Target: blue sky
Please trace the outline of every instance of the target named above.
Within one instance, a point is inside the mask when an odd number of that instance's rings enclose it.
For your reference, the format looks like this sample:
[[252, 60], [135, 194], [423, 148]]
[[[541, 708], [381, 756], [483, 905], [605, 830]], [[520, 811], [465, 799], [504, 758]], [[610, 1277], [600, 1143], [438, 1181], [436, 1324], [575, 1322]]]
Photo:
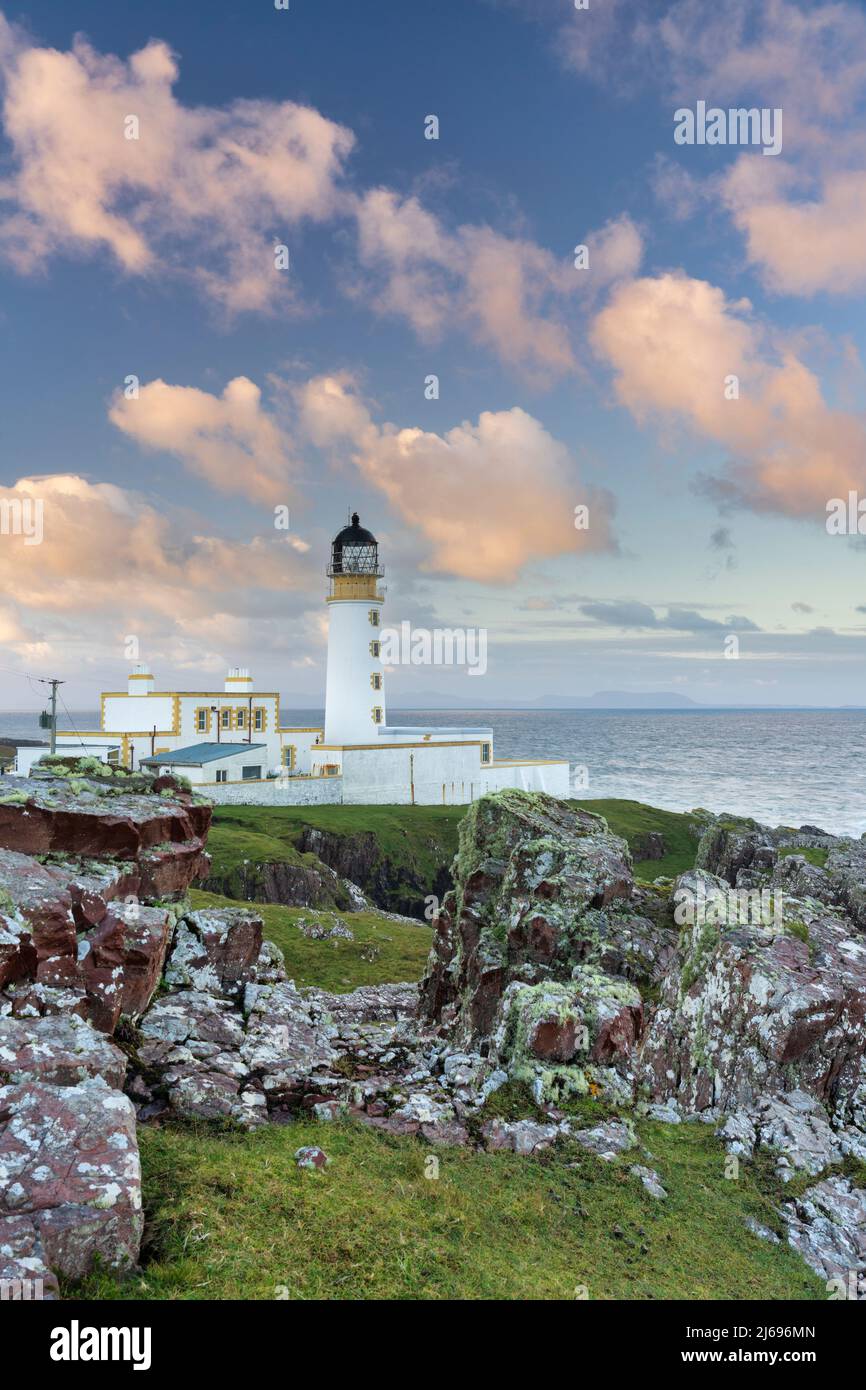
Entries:
[[[72, 3], [6, 9], [1, 35], [0, 308], [4, 394], [0, 501], [43, 504], [42, 544], [0, 533], [0, 706], [17, 709], [34, 701], [22, 672], [65, 676], [68, 702], [83, 708], [125, 679], [130, 634], [162, 686], [200, 688], [237, 662], [288, 695], [316, 703], [323, 687], [325, 550], [351, 506], [379, 536], [389, 579], [388, 621], [488, 628], [489, 675], [409, 669], [390, 676], [392, 696], [437, 689], [477, 701], [611, 690], [679, 691], [705, 703], [863, 703], [864, 537], [827, 535], [826, 501], [866, 489], [862, 367], [866, 229], [863, 116], [866, 19], [860, 5], [728, 1], [708, 11], [694, 0], [639, 7], [595, 0], [581, 13], [567, 0], [419, 3], [291, 0], [290, 10], [192, 1], [184, 6]], [[782, 108], [786, 140], [778, 158], [751, 148], [674, 145], [674, 110], [697, 103]], [[573, 507], [590, 503], [590, 530], [574, 530]], [[274, 530], [274, 507], [290, 507], [291, 533]], [[726, 373], [740, 376], [740, 398], [723, 400]], [[289, 246], [290, 270], [274, 268], [273, 245]], [[576, 244], [589, 246], [589, 270], [573, 267]], [[119, 397], [130, 373], [140, 380], [137, 399]], [[439, 140], [423, 138], [427, 115], [439, 117]], [[427, 375], [439, 376], [439, 400], [424, 398]], [[137, 141], [123, 138], [128, 114], [141, 122]]]

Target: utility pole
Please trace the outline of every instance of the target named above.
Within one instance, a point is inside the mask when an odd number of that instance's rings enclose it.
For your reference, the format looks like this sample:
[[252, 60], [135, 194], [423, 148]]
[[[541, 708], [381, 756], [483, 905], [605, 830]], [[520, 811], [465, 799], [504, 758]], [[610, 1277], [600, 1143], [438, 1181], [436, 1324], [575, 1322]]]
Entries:
[[[56, 750], [57, 692], [58, 686], [67, 682], [54, 678], [37, 678], [35, 679], [41, 683], [51, 685], [50, 743], [50, 753], [54, 754]], [[41, 722], [45, 719], [43, 714]]]
[[50, 751], [53, 755], [56, 751], [56, 730], [57, 708], [57, 689], [60, 682], [54, 678], [51, 682], [51, 710], [52, 718], [50, 738]]

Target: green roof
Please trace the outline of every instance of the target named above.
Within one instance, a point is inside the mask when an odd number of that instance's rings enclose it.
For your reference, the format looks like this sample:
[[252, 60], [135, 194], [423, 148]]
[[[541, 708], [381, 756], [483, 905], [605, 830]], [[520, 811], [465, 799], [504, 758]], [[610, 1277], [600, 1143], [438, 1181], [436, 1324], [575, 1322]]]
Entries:
[[268, 747], [263, 743], [219, 743], [207, 742], [155, 755], [139, 760], [143, 764], [174, 765], [187, 765], [198, 766], [236, 754], [249, 753]]

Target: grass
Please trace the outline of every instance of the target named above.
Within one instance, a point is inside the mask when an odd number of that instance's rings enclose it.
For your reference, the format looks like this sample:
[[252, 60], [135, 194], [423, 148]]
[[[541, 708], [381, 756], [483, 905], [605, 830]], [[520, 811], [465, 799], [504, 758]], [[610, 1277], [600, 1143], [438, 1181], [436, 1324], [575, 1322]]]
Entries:
[[800, 855], [811, 865], [821, 868], [825, 867], [829, 851], [825, 848], [819, 847], [805, 847], [785, 846], [778, 849], [779, 858]]
[[[212, 877], [220, 877], [237, 871], [245, 860], [257, 863], [285, 860], [299, 862], [298, 848], [307, 827], [357, 841], [357, 861], [372, 865], [366, 874], [359, 869], [353, 879], [368, 893], [375, 888], [379, 902], [395, 910], [416, 910], [424, 895], [440, 890], [457, 848], [457, 829], [466, 808], [446, 806], [337, 805], [314, 807], [284, 807], [234, 806], [216, 807], [208, 847], [213, 857]], [[315, 857], [302, 856], [304, 862], [316, 864]]]
[[[825, 1287], [787, 1245], [769, 1245], [745, 1229], [748, 1216], [776, 1230], [779, 1187], [767, 1164], [741, 1164], [738, 1180], [725, 1179], [725, 1152], [707, 1125], [637, 1122], [641, 1147], [609, 1165], [569, 1143], [533, 1158], [460, 1149], [429, 1150], [415, 1139], [392, 1137], [349, 1120], [328, 1125], [304, 1118], [245, 1134], [183, 1124], [139, 1128], [147, 1219], [142, 1269], [122, 1280], [100, 1271], [64, 1292], [92, 1300], [543, 1300], [575, 1298], [583, 1287], [593, 1300], [824, 1299]], [[343, 991], [361, 984], [419, 978], [432, 933], [376, 914], [259, 905], [267, 936], [281, 946], [295, 982]], [[387, 829], [389, 854], [406, 854], [416, 866], [454, 842], [461, 812], [434, 808], [369, 808], [295, 809], [224, 808], [218, 822], [226, 830], [236, 817], [239, 836], [259, 837], [254, 848], [290, 846], [303, 823], [346, 832]], [[613, 829], [628, 838], [649, 829], [661, 830], [669, 849], [665, 859], [637, 865], [645, 877], [680, 872], [693, 862], [696, 842], [686, 817], [626, 801], [582, 802], [608, 817]], [[295, 926], [299, 918], [346, 922], [355, 940], [310, 941]], [[532, 1113], [532, 1105], [510, 1085], [492, 1097], [488, 1113], [514, 1118]], [[665, 1202], [652, 1199], [627, 1169], [636, 1161], [656, 1168], [669, 1195]], [[324, 1173], [298, 1170], [293, 1153], [304, 1144], [320, 1144], [333, 1161]], [[599, 1102], [583, 1100], [573, 1108], [583, 1124], [605, 1114]], [[208, 892], [192, 892], [194, 906], [241, 905]], [[225, 852], [249, 858], [250, 840]]]
[[631, 800], [602, 798], [574, 801], [570, 804], [604, 815], [612, 831], [626, 839], [630, 845], [648, 831], [659, 831], [664, 838], [666, 853], [661, 860], [639, 860], [634, 863], [635, 876], [650, 881], [659, 876], [674, 877], [694, 867], [699, 837], [694, 833], [695, 817], [691, 812], [682, 813], [664, 810]]
[[[438, 1178], [428, 1178], [430, 1152], [415, 1140], [393, 1138], [351, 1122], [328, 1125], [305, 1121], [241, 1137], [191, 1129], [141, 1129], [149, 1258], [144, 1272], [117, 1283], [109, 1274], [94, 1274], [73, 1292], [88, 1299], [401, 1299], [571, 1299], [582, 1284], [592, 1299], [813, 1299], [827, 1297], [821, 1283], [787, 1246], [770, 1246], [745, 1229], [747, 1214], [774, 1225], [770, 1205], [743, 1164], [739, 1181], [724, 1179], [724, 1152], [705, 1126], [646, 1124], [640, 1128], [669, 1194], [667, 1202], [649, 1198], [623, 1161], [608, 1165], [574, 1146], [532, 1157], [438, 1149]], [[298, 1170], [292, 1155], [303, 1144], [320, 1144], [333, 1161], [323, 1174]]]
[[[284, 954], [289, 975], [297, 985], [313, 985], [337, 992], [345, 992], [364, 985], [420, 979], [423, 972], [432, 939], [432, 930], [426, 926], [392, 921], [376, 912], [343, 913], [320, 909], [256, 904], [255, 909], [263, 918], [266, 937], [276, 943]], [[341, 938], [318, 940], [307, 938], [295, 925], [300, 920], [344, 923], [355, 934], [352, 942]], [[251, 905], [198, 890], [192, 890], [190, 896], [193, 907], [247, 907]]]

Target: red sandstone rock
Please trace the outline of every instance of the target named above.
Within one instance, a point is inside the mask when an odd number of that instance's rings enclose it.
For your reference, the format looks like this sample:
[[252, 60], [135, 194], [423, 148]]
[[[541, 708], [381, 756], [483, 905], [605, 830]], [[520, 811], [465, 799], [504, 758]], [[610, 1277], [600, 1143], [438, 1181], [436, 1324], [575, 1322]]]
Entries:
[[98, 1259], [109, 1268], [125, 1268], [137, 1263], [142, 1229], [140, 1169], [132, 1102], [99, 1079], [89, 1079], [76, 1086], [63, 1087], [36, 1082], [0, 1087], [0, 1170], [5, 1174], [0, 1193], [0, 1224], [8, 1217], [29, 1217], [40, 1239], [47, 1264], [58, 1274], [80, 1279]]

